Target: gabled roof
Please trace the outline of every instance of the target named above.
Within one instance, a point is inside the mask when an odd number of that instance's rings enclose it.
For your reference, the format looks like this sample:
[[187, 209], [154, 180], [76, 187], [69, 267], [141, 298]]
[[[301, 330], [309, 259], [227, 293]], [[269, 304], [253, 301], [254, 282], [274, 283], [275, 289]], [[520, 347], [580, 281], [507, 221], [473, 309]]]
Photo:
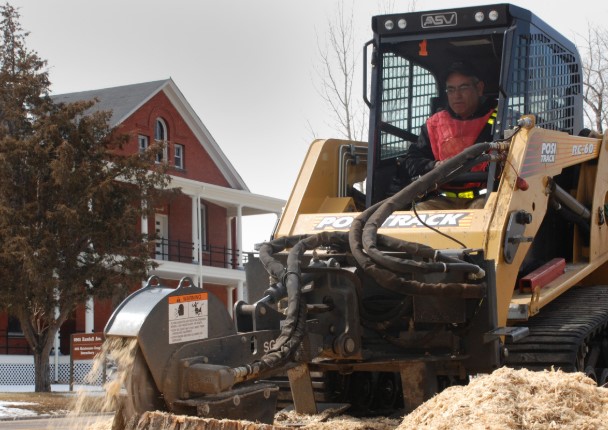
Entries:
[[97, 99], [97, 103], [89, 109], [89, 113], [100, 111], [111, 111], [110, 126], [115, 127], [119, 125], [159, 92], [163, 91], [202, 145], [213, 161], [223, 173], [226, 179], [232, 188], [249, 191], [247, 186], [196, 113], [170, 77], [169, 79], [101, 89], [72, 93], [53, 95], [52, 100], [57, 103], [69, 103], [88, 100]]

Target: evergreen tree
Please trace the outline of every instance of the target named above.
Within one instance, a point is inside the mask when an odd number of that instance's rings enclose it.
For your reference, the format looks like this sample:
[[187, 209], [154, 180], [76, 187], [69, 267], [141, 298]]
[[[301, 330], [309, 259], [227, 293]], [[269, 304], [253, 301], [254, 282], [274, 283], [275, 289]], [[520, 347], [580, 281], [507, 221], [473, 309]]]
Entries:
[[27, 33], [20, 27], [18, 11], [8, 4], [1, 6], [0, 95], [0, 306], [16, 317], [34, 354], [36, 391], [50, 391], [49, 356], [57, 331], [79, 304], [85, 303], [89, 297], [107, 298], [124, 293], [144, 279], [151, 265], [149, 244], [136, 227], [146, 207], [153, 208], [168, 184], [168, 176], [150, 160], [139, 154], [125, 155], [122, 147], [128, 139], [109, 127], [109, 112], [86, 113], [94, 102], [55, 105], [49, 96], [50, 84], [45, 61], [26, 47]]

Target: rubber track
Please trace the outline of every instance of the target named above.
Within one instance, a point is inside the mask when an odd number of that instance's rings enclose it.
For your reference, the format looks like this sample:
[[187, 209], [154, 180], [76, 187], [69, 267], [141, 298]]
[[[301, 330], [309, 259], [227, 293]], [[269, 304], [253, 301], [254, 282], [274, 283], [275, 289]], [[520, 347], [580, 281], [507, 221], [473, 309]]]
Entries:
[[508, 355], [506, 359], [506, 366], [517, 368], [527, 368], [533, 370], [548, 369], [553, 366], [564, 371], [576, 371], [584, 369], [577, 369], [577, 355], [581, 346], [603, 331], [606, 333], [608, 322], [608, 286], [594, 286], [590, 287], [574, 287], [540, 310], [540, 313], [520, 325], [529, 327], [531, 333], [527, 337], [515, 343], [507, 342]]

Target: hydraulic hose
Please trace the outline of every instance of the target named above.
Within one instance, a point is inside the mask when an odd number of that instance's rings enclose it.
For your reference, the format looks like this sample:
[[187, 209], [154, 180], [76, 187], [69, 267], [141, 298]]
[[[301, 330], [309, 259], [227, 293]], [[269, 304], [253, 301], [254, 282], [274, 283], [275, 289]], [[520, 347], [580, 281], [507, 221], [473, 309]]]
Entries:
[[[468, 148], [458, 155], [437, 167], [390, 198], [376, 204], [361, 213], [354, 221], [349, 232], [323, 232], [318, 234], [284, 237], [262, 244], [259, 251], [259, 258], [269, 274], [284, 285], [287, 292], [287, 307], [285, 321], [273, 348], [257, 361], [239, 369], [242, 380], [252, 379], [263, 373], [279, 367], [292, 357], [305, 335], [307, 311], [306, 304], [301, 292], [302, 288], [300, 261], [305, 252], [321, 246], [332, 247], [346, 252], [350, 251], [360, 267], [384, 288], [404, 296], [423, 295], [440, 295], [445, 297], [482, 298], [485, 294], [485, 284], [445, 283], [424, 283], [398, 276], [402, 273], [460, 271], [473, 273], [483, 278], [483, 270], [478, 266], [440, 253], [429, 246], [405, 241], [378, 234], [377, 230], [393, 211], [400, 210], [419, 196], [437, 188], [471, 166], [488, 160], [489, 156], [483, 153], [490, 149], [498, 149], [495, 143], [481, 143]], [[379, 248], [407, 253], [431, 261], [427, 262], [393, 257], [382, 252]], [[274, 258], [274, 254], [291, 248], [285, 265]], [[370, 326], [380, 329], [383, 323], [368, 321]], [[391, 319], [399, 319], [399, 312], [391, 312]], [[376, 319], [370, 314], [371, 320]]]
[[[402, 209], [419, 196], [437, 188], [471, 166], [487, 160], [488, 156], [483, 153], [490, 149], [497, 149], [499, 145], [492, 143], [481, 143], [472, 146], [437, 167], [393, 196], [372, 206], [360, 214], [354, 221], [349, 232], [349, 240], [351, 251], [358, 264], [369, 274], [375, 277], [379, 284], [392, 291], [402, 294], [440, 294], [463, 297], [482, 297], [485, 292], [483, 284], [428, 284], [402, 278], [395, 274], [399, 273], [420, 272], [443, 272], [451, 270], [460, 270], [473, 273], [480, 277], [484, 276], [483, 270], [475, 265], [444, 256], [429, 247], [392, 238], [385, 238], [377, 234], [377, 230], [392, 212]], [[378, 249], [378, 244], [393, 249], [402, 249], [414, 255], [434, 261], [430, 263], [396, 258], [385, 254]]]
[[[270, 275], [283, 283], [287, 291], [287, 304], [286, 317], [282, 326], [281, 333], [270, 350], [257, 361], [247, 366], [249, 372], [243, 380], [256, 378], [260, 373], [279, 367], [291, 358], [300, 344], [305, 334], [307, 310], [306, 303], [301, 294], [302, 285], [301, 278], [300, 259], [305, 252], [322, 246], [328, 246], [337, 247], [345, 251], [348, 245], [347, 234], [336, 232], [324, 232], [314, 235], [302, 235], [281, 238], [262, 244], [259, 251], [260, 260]], [[276, 253], [282, 251], [291, 247], [285, 266], [272, 256]]]

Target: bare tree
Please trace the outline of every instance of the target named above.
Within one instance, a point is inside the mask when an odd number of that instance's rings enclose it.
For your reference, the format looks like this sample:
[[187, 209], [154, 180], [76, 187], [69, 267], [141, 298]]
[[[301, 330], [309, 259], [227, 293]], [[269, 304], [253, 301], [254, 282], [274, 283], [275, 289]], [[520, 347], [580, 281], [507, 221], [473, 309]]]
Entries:
[[[327, 36], [322, 40], [318, 40], [319, 64], [316, 70], [318, 80], [317, 91], [331, 114], [330, 126], [348, 140], [367, 140], [367, 109], [359, 92], [356, 90], [353, 97], [353, 87], [360, 88], [360, 83], [355, 81], [358, 76], [354, 73], [360, 66], [358, 53], [361, 47], [357, 45], [353, 23], [353, 10], [346, 10], [344, 3], [340, 3], [335, 12], [333, 17], [327, 20]], [[394, 13], [394, 0], [377, 1], [377, 7], [381, 14]], [[407, 4], [407, 12], [416, 10], [416, 0], [410, 0]], [[314, 136], [314, 129], [309, 122], [308, 126]]]
[[[390, 14], [396, 12], [395, 4], [395, 0], [377, 0], [377, 6], [379, 13], [384, 14]], [[400, 8], [398, 12], [413, 12], [417, 10], [417, 0], [407, 0], [404, 5], [399, 3], [399, 8]]]
[[584, 40], [584, 45], [581, 49], [582, 54], [585, 113], [586, 121], [590, 127], [601, 133], [608, 123], [608, 31], [600, 28], [593, 25], [589, 25], [587, 37]]
[[366, 113], [361, 99], [353, 98], [353, 88], [355, 69], [357, 65], [357, 57], [355, 48], [353, 26], [353, 11], [345, 11], [344, 3], [340, 3], [333, 19], [328, 19], [328, 30], [326, 40], [318, 42], [318, 46], [320, 58], [319, 66], [316, 70], [319, 81], [317, 91], [330, 111], [333, 124], [329, 124], [345, 137], [350, 140], [362, 140], [366, 134]]

